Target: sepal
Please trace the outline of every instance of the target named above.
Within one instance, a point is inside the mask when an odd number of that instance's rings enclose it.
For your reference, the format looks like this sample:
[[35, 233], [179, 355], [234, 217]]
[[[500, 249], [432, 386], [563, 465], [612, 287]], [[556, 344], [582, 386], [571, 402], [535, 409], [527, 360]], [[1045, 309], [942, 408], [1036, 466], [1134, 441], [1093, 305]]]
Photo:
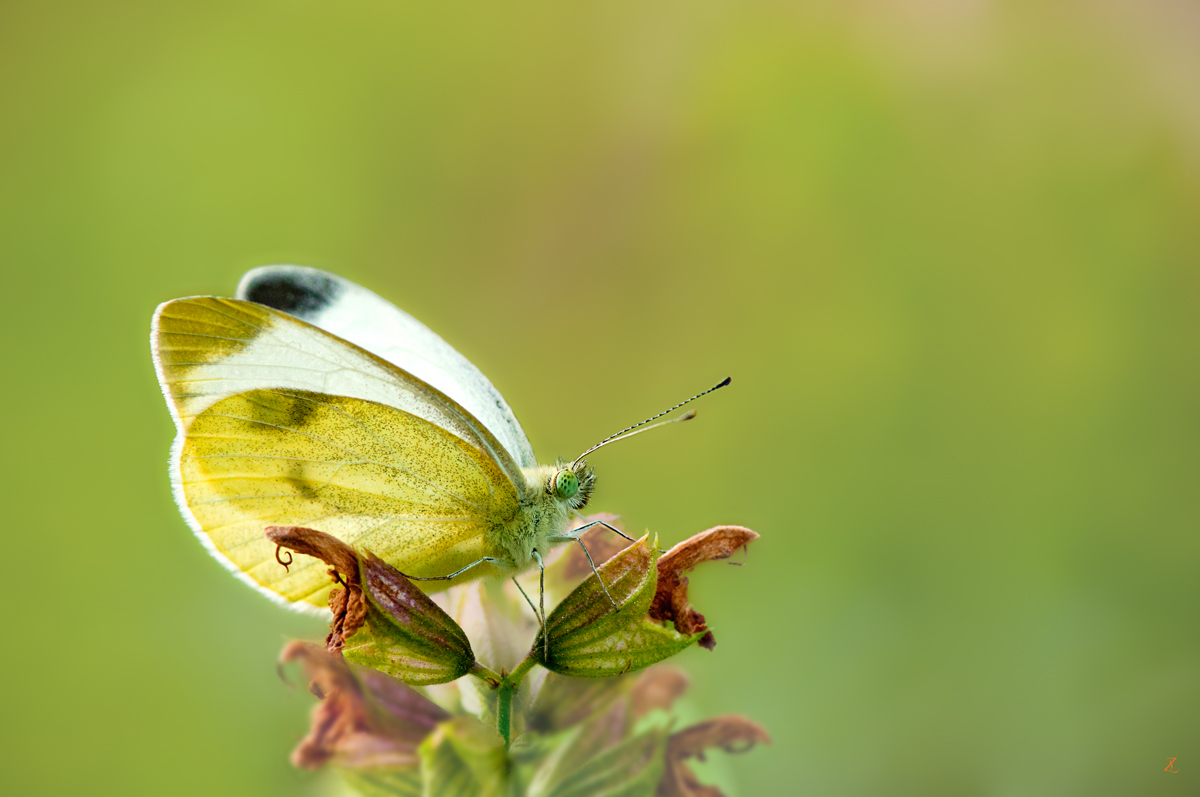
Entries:
[[532, 649], [537, 662], [555, 673], [580, 677], [605, 677], [642, 669], [676, 654], [700, 638], [703, 634], [682, 634], [663, 622], [649, 618], [648, 613], [656, 593], [657, 577], [657, 550], [645, 536], [600, 566], [557, 606], [546, 621], [546, 641], [540, 631]]
[[454, 620], [398, 570], [368, 552], [361, 554], [345, 543], [323, 532], [302, 527], [267, 527], [266, 537], [282, 547], [320, 558], [331, 566], [330, 575], [342, 587], [330, 593], [330, 607], [334, 615], [326, 645], [331, 652], [340, 652], [347, 660], [382, 671], [408, 684], [429, 685], [453, 681], [470, 671], [476, 662], [467, 636]]

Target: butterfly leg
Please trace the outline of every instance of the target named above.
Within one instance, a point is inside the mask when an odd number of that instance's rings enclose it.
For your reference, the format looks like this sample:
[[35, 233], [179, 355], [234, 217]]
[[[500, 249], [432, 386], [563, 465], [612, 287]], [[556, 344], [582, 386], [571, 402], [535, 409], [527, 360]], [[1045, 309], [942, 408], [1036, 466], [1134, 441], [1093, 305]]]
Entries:
[[[623, 538], [631, 542], [637, 542], [619, 529], [603, 521], [591, 521], [568, 532], [568, 534], [576, 535], [582, 533], [593, 526], [599, 525], [617, 534]], [[660, 554], [664, 552], [660, 549], [657, 550]], [[578, 515], [582, 518], [582, 514]]]
[[523, 588], [520, 584], [516, 577], [511, 579], [522, 595], [540, 623], [541, 621], [538, 610]]
[[578, 535], [582, 533], [593, 526], [599, 525], [612, 531], [630, 542], [637, 542], [631, 537], [630, 537], [615, 527], [603, 521], [592, 521], [570, 531], [569, 535]]
[[545, 568], [543, 560], [538, 551], [534, 550], [532, 553], [539, 566], [539, 600], [542, 628], [542, 633], [544, 652], [544, 656], [543, 661], [548, 663], [549, 659], [548, 648], [548, 632], [546, 626], [546, 616], [544, 604], [544, 574]]
[[538, 619], [540, 624], [544, 647], [544, 656], [548, 660], [548, 645], [546, 628], [544, 614], [544, 610], [540, 613], [518, 581], [514, 576], [512, 580]]
[[478, 565], [484, 563], [493, 563], [508, 567], [511, 567], [511, 563], [499, 558], [489, 557], [483, 557], [460, 569], [448, 575], [433, 577], [418, 577], [404, 574], [409, 580], [416, 581], [450, 580], [460, 575]]
[[548, 541], [555, 542], [564, 542], [573, 541], [579, 543], [586, 556], [593, 571], [614, 609], [620, 609], [609, 592], [607, 586], [600, 575], [588, 550], [582, 539], [573, 532], [570, 534], [550, 537]]

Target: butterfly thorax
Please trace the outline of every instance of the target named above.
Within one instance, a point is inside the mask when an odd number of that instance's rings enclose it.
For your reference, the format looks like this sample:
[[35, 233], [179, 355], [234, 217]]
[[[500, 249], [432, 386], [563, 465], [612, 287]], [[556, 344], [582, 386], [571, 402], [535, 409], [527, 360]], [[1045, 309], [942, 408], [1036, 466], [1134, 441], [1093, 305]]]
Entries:
[[518, 570], [523, 571], [532, 566], [534, 550], [543, 555], [548, 552], [552, 537], [561, 536], [567, 529], [571, 513], [587, 504], [594, 482], [594, 475], [584, 462], [567, 465], [560, 461], [552, 466], [544, 465], [523, 469], [526, 483], [516, 517], [500, 530], [498, 541]]

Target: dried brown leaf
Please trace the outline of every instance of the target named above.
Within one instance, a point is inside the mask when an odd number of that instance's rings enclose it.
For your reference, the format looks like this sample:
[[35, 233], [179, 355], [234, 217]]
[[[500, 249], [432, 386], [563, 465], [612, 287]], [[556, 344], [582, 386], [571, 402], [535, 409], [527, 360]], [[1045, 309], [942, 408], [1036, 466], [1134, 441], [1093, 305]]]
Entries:
[[[687, 598], [688, 579], [682, 575], [704, 561], [728, 558], [740, 548], [743, 548], [760, 535], [747, 528], [736, 526], [719, 526], [696, 535], [676, 545], [657, 560], [658, 578], [656, 592], [648, 615], [654, 620], [673, 622], [677, 631], [687, 635], [707, 630], [704, 616], [691, 607]], [[698, 643], [711, 650], [716, 644], [710, 631]]]
[[720, 748], [730, 753], [744, 753], [758, 743], [770, 743], [771, 739], [762, 727], [744, 717], [733, 715], [725, 715], [694, 725], [671, 735], [667, 743], [666, 768], [658, 788], [658, 797], [723, 797], [723, 793], [715, 787], [700, 784], [693, 773], [684, 762], [688, 758], [694, 757], [703, 762], [705, 750]]

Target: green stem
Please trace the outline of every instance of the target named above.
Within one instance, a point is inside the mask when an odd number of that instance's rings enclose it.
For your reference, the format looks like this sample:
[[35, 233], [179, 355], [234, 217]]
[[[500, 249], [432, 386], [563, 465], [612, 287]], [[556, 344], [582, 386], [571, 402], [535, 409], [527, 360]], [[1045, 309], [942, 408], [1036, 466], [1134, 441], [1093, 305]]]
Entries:
[[510, 685], [515, 690], [520, 684], [528, 673], [533, 667], [537, 663], [532, 651], [531, 651], [514, 670], [514, 671], [505, 678], [504, 682]]
[[489, 688], [496, 689], [503, 680], [503, 676], [493, 671], [476, 661], [468, 673], [483, 680], [488, 684]]
[[497, 724], [499, 733], [503, 737], [506, 749], [511, 746], [511, 723], [512, 703], [515, 689], [508, 688], [504, 683], [498, 688], [497, 701]]
[[[511, 744], [512, 718], [512, 705], [513, 699], [524, 678], [536, 663], [532, 651], [512, 672], [502, 679], [493, 687], [497, 689], [497, 730], [504, 740], [507, 749]], [[481, 670], [487, 670], [479, 665], [475, 665]], [[483, 674], [478, 675], [488, 680]]]

